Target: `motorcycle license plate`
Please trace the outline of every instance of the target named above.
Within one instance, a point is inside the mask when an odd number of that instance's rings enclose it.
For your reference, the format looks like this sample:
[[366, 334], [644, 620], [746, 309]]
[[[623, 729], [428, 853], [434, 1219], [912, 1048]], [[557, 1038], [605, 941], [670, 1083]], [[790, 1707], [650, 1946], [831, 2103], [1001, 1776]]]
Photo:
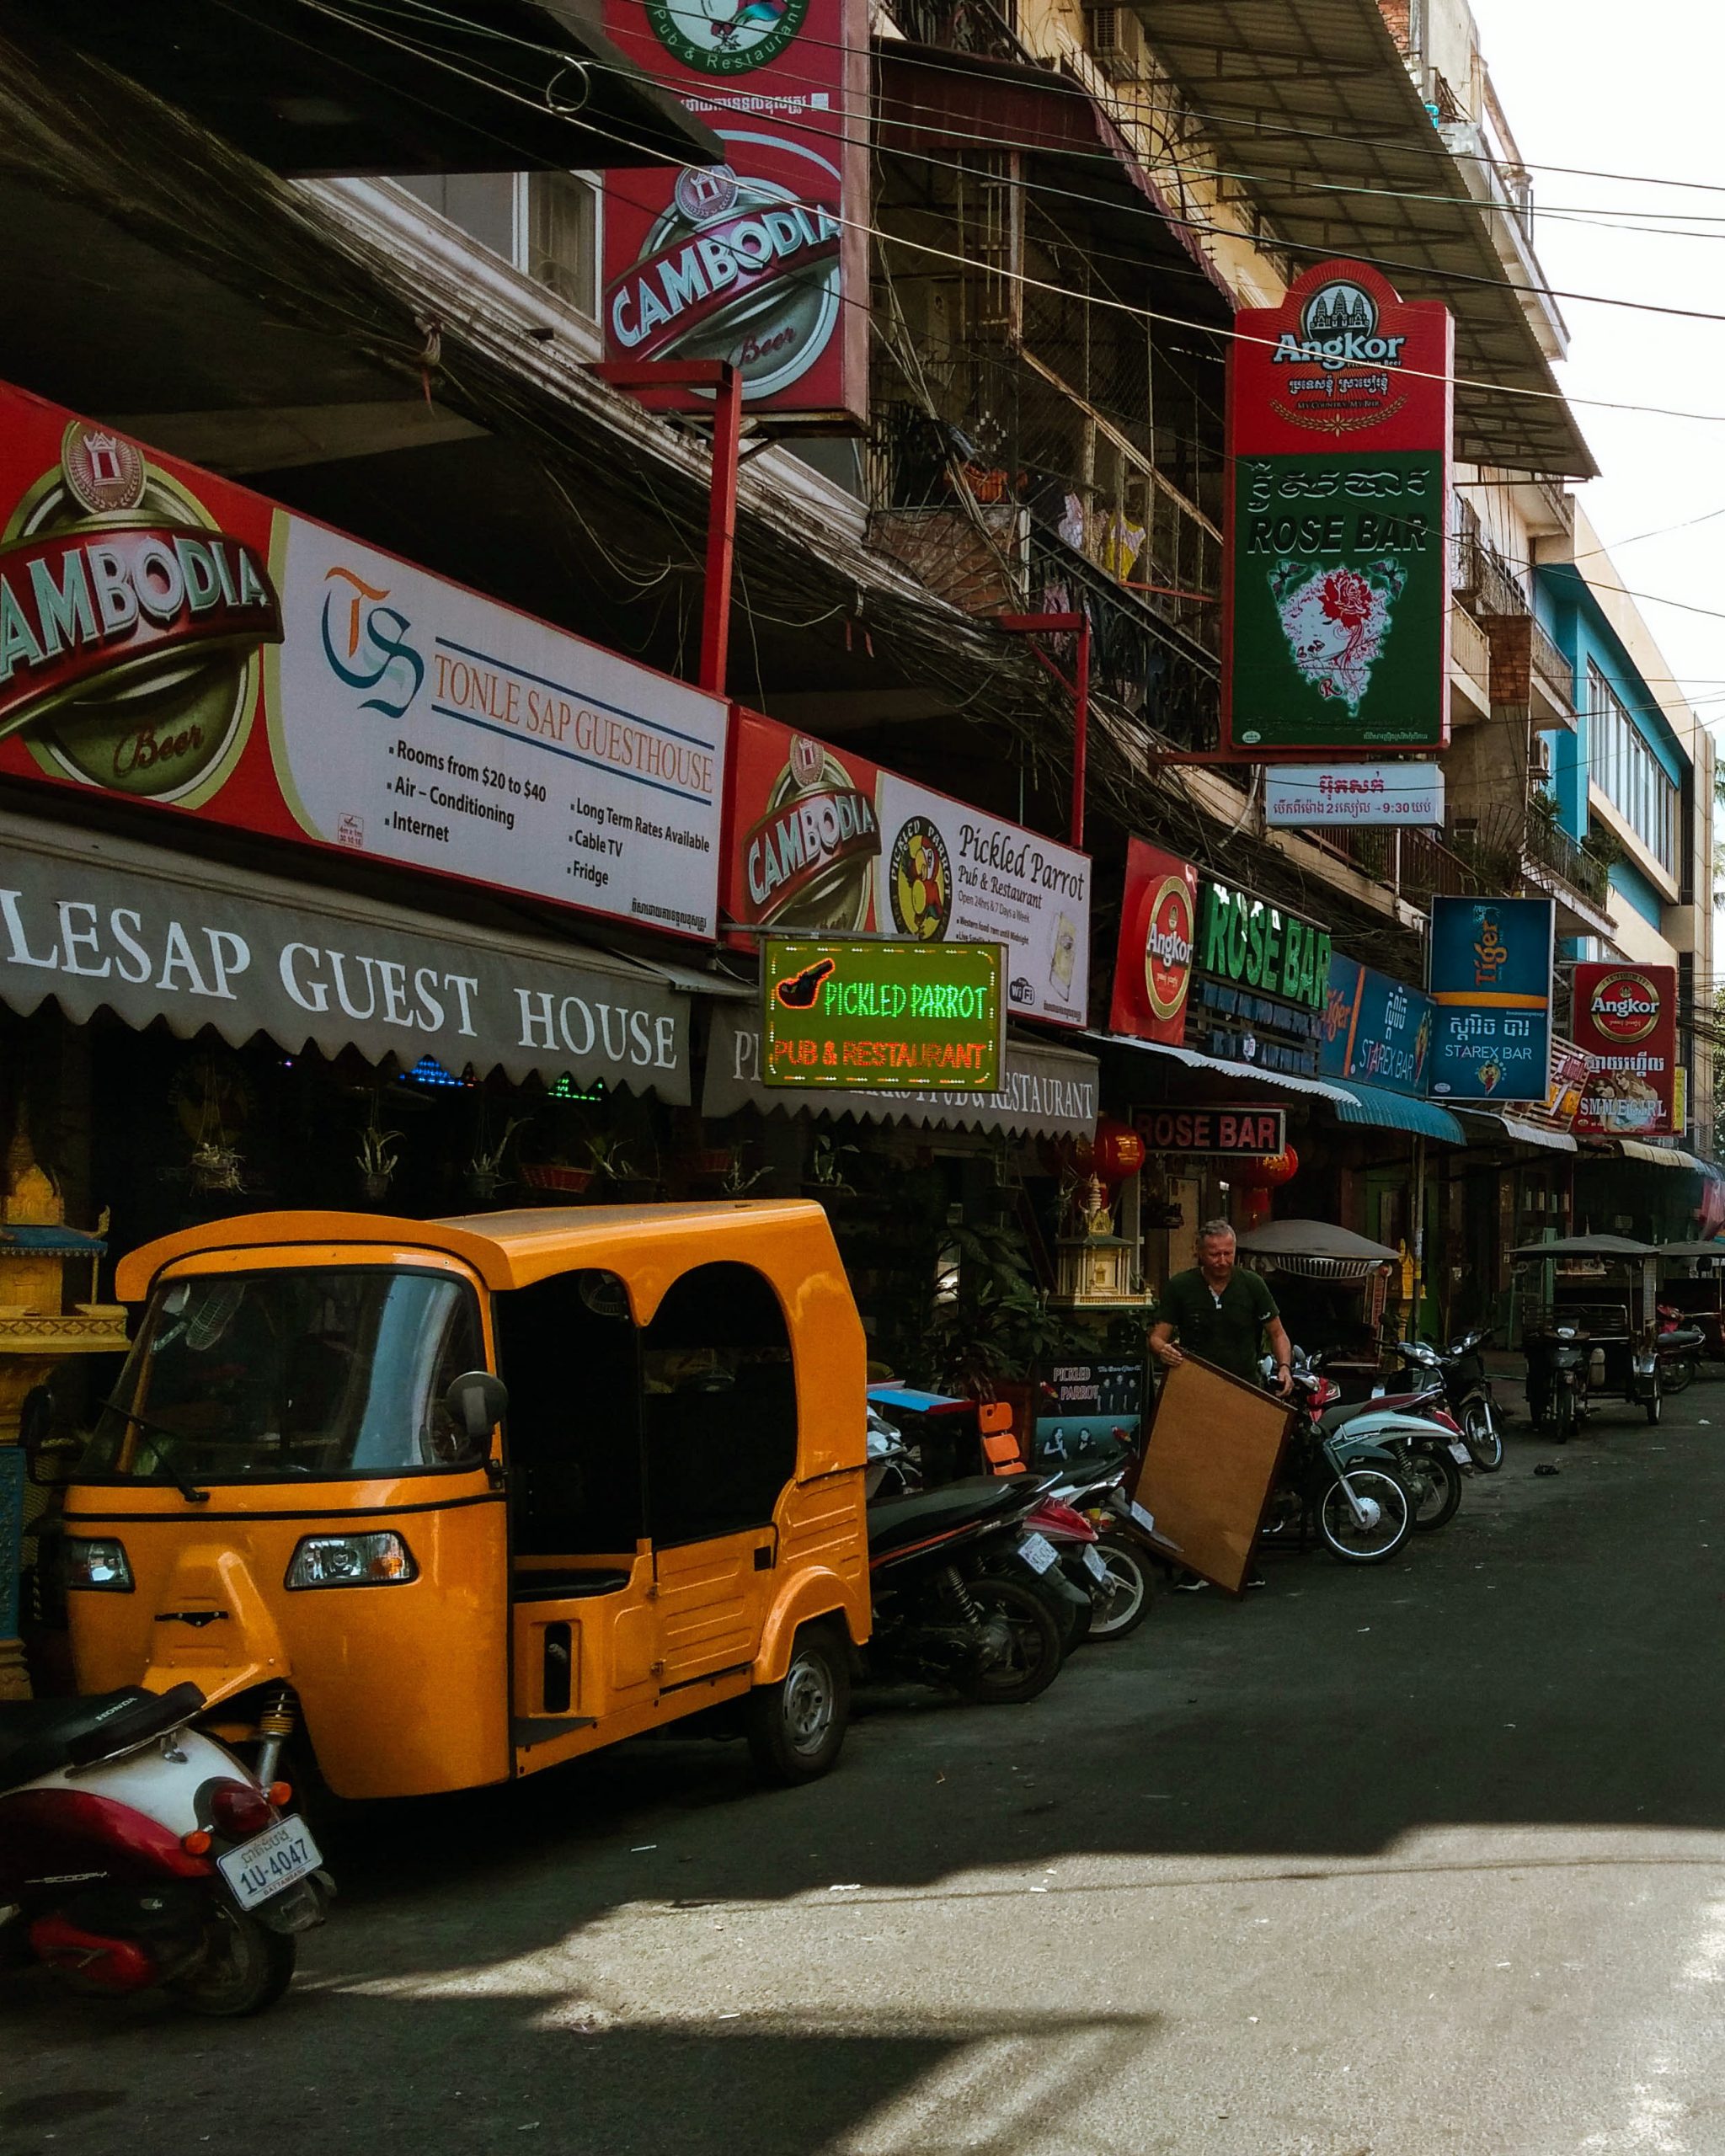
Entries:
[[322, 1864], [321, 1854], [307, 1828], [300, 1818], [290, 1816], [218, 1859], [220, 1870], [243, 1910], [251, 1908], [285, 1891], [299, 1879], [317, 1870]]
[[1468, 1465], [1471, 1460], [1471, 1455], [1466, 1445], [1460, 1441], [1452, 1439], [1450, 1443], [1448, 1449], [1453, 1459], [1461, 1465]]
[[1058, 1562], [1058, 1552], [1051, 1543], [1039, 1533], [1033, 1533], [1026, 1536], [1020, 1546], [1020, 1555], [1038, 1575], [1045, 1573]]
[[1087, 1546], [1083, 1552], [1083, 1561], [1088, 1573], [1098, 1582], [1106, 1582], [1109, 1577], [1108, 1567], [1094, 1548]]

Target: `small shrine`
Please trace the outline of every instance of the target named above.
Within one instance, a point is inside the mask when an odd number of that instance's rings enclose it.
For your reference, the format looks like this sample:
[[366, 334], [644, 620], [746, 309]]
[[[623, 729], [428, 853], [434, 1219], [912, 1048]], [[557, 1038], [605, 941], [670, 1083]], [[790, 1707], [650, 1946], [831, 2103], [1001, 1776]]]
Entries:
[[1136, 1246], [1130, 1239], [1114, 1234], [1114, 1218], [1099, 1178], [1094, 1173], [1076, 1191], [1073, 1209], [1076, 1217], [1074, 1231], [1061, 1236], [1057, 1244], [1055, 1292], [1050, 1300], [1057, 1306], [1074, 1308], [1107, 1305], [1148, 1305], [1155, 1298], [1134, 1291], [1132, 1274]]
[[105, 1214], [93, 1234], [67, 1226], [60, 1192], [33, 1154], [26, 1118], [22, 1109], [6, 1157], [3, 1194], [0, 1194], [0, 1699], [26, 1697], [29, 1692], [19, 1642], [18, 1600], [26, 1515], [35, 1512], [19, 1438], [24, 1401], [61, 1363], [79, 1354], [123, 1353], [128, 1346], [124, 1306], [95, 1302], [99, 1265], [105, 1249]]

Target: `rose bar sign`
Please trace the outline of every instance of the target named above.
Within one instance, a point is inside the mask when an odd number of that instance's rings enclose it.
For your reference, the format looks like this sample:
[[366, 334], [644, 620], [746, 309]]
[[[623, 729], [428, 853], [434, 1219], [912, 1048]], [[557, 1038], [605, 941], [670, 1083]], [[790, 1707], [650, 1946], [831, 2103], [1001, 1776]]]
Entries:
[[1448, 743], [1446, 510], [1452, 405], [1453, 329], [1449, 311], [1439, 302], [1405, 303], [1378, 271], [1344, 259], [1313, 266], [1295, 280], [1283, 307], [1241, 312], [1229, 360], [1228, 462], [1234, 478], [1226, 504], [1222, 728], [1229, 748], [1269, 761], [1274, 750], [1443, 748]]

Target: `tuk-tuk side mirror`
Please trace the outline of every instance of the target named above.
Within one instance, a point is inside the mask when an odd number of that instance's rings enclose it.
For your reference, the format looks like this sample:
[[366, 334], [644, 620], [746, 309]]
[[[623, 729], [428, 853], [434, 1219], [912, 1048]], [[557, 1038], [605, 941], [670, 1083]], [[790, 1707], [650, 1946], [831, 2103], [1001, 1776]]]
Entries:
[[445, 1394], [444, 1405], [452, 1422], [476, 1449], [483, 1446], [508, 1410], [507, 1388], [494, 1373], [481, 1369], [462, 1373], [452, 1380]]

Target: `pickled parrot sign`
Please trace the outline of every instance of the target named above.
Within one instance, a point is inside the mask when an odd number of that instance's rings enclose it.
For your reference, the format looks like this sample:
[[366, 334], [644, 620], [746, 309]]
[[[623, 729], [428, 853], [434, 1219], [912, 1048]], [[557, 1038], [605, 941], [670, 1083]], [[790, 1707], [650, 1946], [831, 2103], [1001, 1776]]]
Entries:
[[1228, 439], [1231, 483], [1226, 503], [1223, 729], [1228, 746], [1249, 756], [1299, 748], [1359, 751], [1447, 746], [1448, 584], [1446, 512], [1451, 424], [1453, 328], [1441, 302], [1404, 303], [1381, 274], [1359, 263], [1332, 260], [1305, 272], [1279, 307], [1240, 313], [1229, 362]]

